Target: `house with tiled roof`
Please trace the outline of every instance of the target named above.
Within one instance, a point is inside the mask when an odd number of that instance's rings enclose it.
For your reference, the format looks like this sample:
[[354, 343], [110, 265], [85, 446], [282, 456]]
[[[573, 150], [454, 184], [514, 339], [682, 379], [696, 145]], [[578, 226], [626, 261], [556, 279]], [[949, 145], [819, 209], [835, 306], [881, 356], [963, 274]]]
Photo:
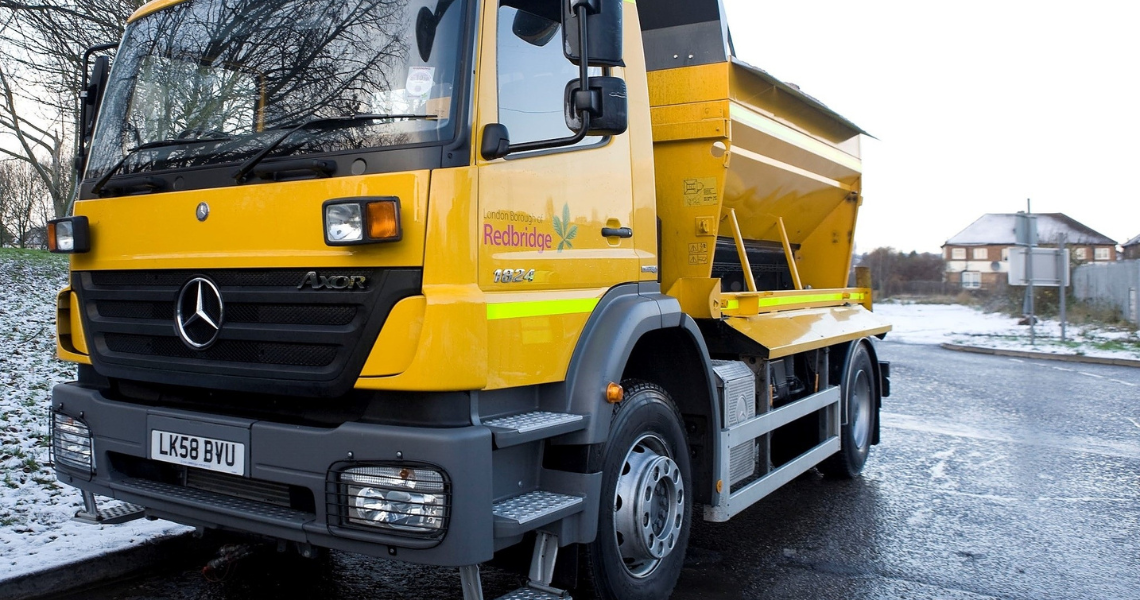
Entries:
[[[946, 281], [968, 289], [993, 289], [1008, 283], [1010, 249], [1017, 245], [1015, 229], [1019, 216], [1016, 212], [984, 215], [942, 245], [946, 265]], [[1037, 213], [1038, 245], [1055, 247], [1064, 239], [1074, 262], [1108, 262], [1117, 260], [1115, 241], [1061, 213]]]
[[1140, 259], [1140, 234], [1123, 243], [1122, 247], [1123, 253], [1123, 259], [1128, 260], [1133, 260]]

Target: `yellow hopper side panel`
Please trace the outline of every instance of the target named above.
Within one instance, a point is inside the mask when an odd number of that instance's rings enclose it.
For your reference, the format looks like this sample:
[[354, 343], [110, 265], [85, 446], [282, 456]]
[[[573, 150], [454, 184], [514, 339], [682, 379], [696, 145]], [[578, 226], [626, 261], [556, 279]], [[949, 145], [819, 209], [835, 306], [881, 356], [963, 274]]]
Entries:
[[651, 72], [649, 78], [652, 113], [658, 214], [661, 218], [662, 286], [668, 290], [680, 279], [711, 278], [716, 239], [733, 235], [725, 228], [731, 210], [736, 216], [743, 241], [782, 242], [781, 228], [786, 232], [804, 287], [837, 288], [847, 284], [861, 185], [859, 131], [782, 92], [756, 72], [739, 64], [726, 62]]
[[724, 323], [767, 349], [769, 358], [777, 358], [875, 335], [880, 335], [890, 331], [891, 327], [886, 321], [859, 305], [850, 305], [759, 314], [743, 317], [726, 317]]

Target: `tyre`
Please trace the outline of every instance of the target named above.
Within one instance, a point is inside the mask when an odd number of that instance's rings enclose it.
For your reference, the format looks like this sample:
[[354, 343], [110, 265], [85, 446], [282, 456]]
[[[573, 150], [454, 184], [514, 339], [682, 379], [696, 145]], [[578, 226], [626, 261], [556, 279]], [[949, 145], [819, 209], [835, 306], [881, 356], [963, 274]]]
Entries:
[[624, 381], [625, 399], [617, 406], [608, 440], [591, 461], [603, 470], [597, 538], [584, 548], [584, 587], [602, 600], [657, 600], [669, 597], [680, 575], [688, 542], [692, 509], [689, 453], [680, 415], [668, 392], [651, 382]]
[[818, 466], [825, 475], [839, 478], [850, 479], [860, 475], [868, 457], [878, 417], [878, 411], [876, 407], [877, 385], [871, 355], [865, 343], [856, 341], [840, 382], [842, 401], [847, 409], [848, 423], [841, 426], [841, 449]]

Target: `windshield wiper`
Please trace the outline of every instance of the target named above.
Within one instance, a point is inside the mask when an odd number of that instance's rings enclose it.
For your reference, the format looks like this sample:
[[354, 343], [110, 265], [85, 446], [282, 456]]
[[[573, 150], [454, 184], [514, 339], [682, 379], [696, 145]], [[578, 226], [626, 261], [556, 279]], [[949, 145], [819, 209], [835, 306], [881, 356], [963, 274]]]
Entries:
[[158, 148], [197, 144], [202, 143], [228, 141], [231, 137], [210, 137], [208, 138], [182, 138], [158, 140], [145, 143], [128, 150], [126, 154], [110, 168], [91, 188], [91, 194], [99, 194], [115, 173], [125, 164], [126, 160], [140, 151]]
[[296, 132], [313, 127], [334, 124], [340, 124], [344, 125], [379, 120], [394, 120], [398, 119], [421, 120], [428, 120], [437, 119], [437, 115], [419, 114], [382, 114], [363, 113], [344, 116], [315, 118], [304, 122], [289, 129], [256, 154], [245, 161], [232, 176], [237, 183], [242, 183], [246, 175], [271, 152]]

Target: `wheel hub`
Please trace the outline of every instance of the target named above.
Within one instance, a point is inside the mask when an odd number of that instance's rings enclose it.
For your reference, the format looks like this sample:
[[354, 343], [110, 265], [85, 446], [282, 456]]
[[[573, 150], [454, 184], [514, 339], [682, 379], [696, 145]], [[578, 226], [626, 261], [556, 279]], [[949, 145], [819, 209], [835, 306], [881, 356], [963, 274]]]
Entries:
[[615, 540], [627, 571], [636, 577], [644, 577], [653, 572], [663, 559], [669, 555], [676, 546], [684, 522], [685, 490], [679, 467], [670, 455], [667, 445], [656, 435], [646, 434], [635, 442], [626, 456], [617, 484], [614, 501]]
[[865, 371], [860, 370], [856, 374], [855, 380], [852, 386], [850, 408], [851, 414], [849, 418], [853, 425], [852, 430], [855, 446], [861, 450], [867, 447], [871, 435], [870, 426], [870, 420], [872, 412], [872, 400], [871, 389], [868, 377]]

